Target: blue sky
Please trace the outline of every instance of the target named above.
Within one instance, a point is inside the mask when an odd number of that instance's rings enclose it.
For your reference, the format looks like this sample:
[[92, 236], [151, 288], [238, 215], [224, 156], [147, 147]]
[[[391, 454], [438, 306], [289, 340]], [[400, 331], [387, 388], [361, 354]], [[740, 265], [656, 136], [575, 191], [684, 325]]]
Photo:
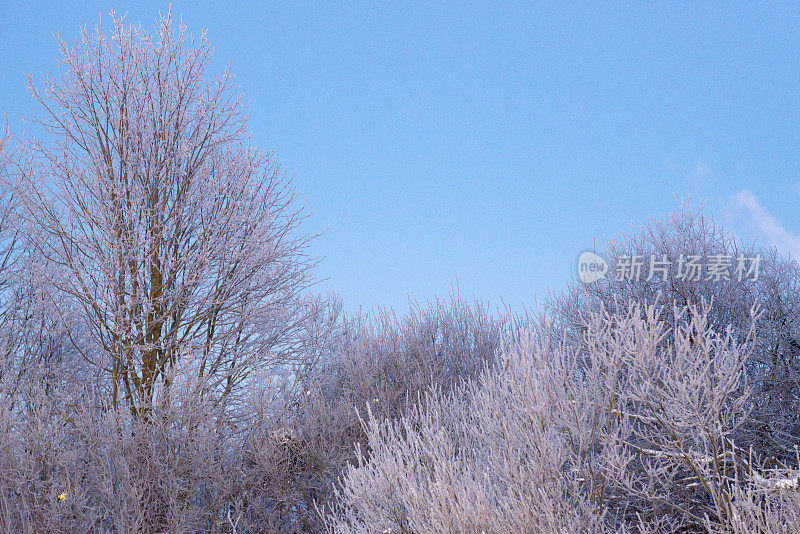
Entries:
[[[252, 141], [265, 150], [273, 150], [313, 212], [306, 229], [327, 232], [313, 244], [312, 253], [325, 258], [319, 267], [320, 291], [339, 291], [348, 310], [379, 305], [405, 309], [409, 297], [423, 300], [448, 293], [456, 280], [461, 294], [513, 305], [531, 304], [569, 279], [580, 251], [647, 218], [665, 215], [676, 208], [675, 194], [704, 200], [720, 222], [746, 238], [773, 244], [796, 257], [800, 250], [800, 14], [799, 4], [643, 3], [503, 4], [499, 3], [427, 4], [424, 8], [382, 3], [332, 4], [172, 2], [172, 8], [195, 33], [207, 30], [220, 69], [229, 63], [250, 102]], [[55, 69], [58, 55], [53, 32], [74, 41], [82, 24], [94, 25], [112, 9], [148, 26], [168, 2], [44, 2], [35, 4], [4, 1], [0, 7], [0, 111], [17, 134], [25, 127], [18, 117], [31, 113], [24, 77]]]

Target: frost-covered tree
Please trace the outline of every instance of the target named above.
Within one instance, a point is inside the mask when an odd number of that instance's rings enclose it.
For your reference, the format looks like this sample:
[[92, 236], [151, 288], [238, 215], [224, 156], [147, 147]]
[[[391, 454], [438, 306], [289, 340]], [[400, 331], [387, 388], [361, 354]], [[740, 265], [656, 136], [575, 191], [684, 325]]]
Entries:
[[10, 157], [8, 152], [9, 132], [4, 128], [0, 133], [0, 305], [2, 305], [5, 293], [11, 280], [10, 273], [15, 257], [15, 252], [19, 238], [19, 230], [14, 228], [16, 225], [14, 221], [16, 202], [10, 190], [2, 185], [8, 181], [7, 175], [10, 165]]
[[135, 416], [165, 398], [174, 380], [190, 381], [198, 394], [217, 400], [228, 396], [253, 369], [293, 358], [292, 339], [303, 314], [298, 295], [308, 285], [311, 260], [304, 254], [310, 237], [295, 231], [302, 216], [293, 191], [271, 157], [251, 145], [241, 91], [228, 71], [217, 77], [209, 73], [213, 53], [204, 35], [193, 39], [181, 24], [177, 28], [169, 16], [158, 18], [153, 34], [112, 15], [113, 27], [81, 32], [81, 39], [74, 48], [60, 40], [61, 60], [58, 72], [28, 86], [40, 109], [32, 120], [43, 130], [43, 137], [24, 140], [15, 189], [40, 259], [40, 273], [60, 314], [86, 327], [89, 341], [73, 340], [84, 359], [103, 371], [113, 407], [128, 406]]
[[[552, 294], [548, 299], [547, 308], [557, 327], [565, 329], [574, 342], [579, 343], [587, 327], [587, 313], [604, 309], [611, 312], [625, 309], [631, 301], [664, 306], [663, 320], [669, 324], [672, 320], [673, 306], [697, 306], [703, 301], [709, 303], [708, 318], [711, 328], [721, 333], [730, 327], [735, 338], [741, 341], [750, 333], [750, 310], [756, 302], [763, 312], [756, 327], [754, 352], [749, 359], [746, 374], [753, 388], [755, 408], [743, 430], [749, 436], [741, 444], [746, 447], [751, 444], [758, 450], [775, 459], [777, 467], [795, 460], [795, 447], [800, 441], [800, 349], [800, 264], [796, 259], [782, 256], [774, 249], [744, 243], [718, 224], [707, 210], [693, 207], [685, 199], [676, 213], [646, 221], [639, 229], [609, 238], [599, 251], [610, 263], [609, 275], [588, 285], [575, 279], [565, 290]], [[717, 277], [706, 268], [715, 258], [729, 258], [728, 275]], [[631, 276], [630, 257], [639, 256], [643, 265], [639, 276]], [[691, 259], [703, 269], [691, 273], [686, 266]], [[655, 269], [651, 275], [651, 262], [662, 262], [663, 271]], [[746, 271], [738, 272], [739, 258], [743, 258]], [[755, 257], [759, 258], [757, 266], [750, 272]], [[686, 314], [683, 321], [689, 321], [692, 317]]]

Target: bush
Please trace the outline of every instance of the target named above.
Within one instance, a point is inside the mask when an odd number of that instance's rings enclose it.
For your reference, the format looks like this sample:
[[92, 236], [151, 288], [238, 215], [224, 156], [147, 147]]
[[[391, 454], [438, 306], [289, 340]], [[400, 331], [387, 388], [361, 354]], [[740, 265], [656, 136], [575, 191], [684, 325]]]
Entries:
[[[659, 531], [727, 529], [741, 519], [737, 497], [762, 487], [781, 492], [777, 479], [761, 475], [759, 461], [736, 445], [753, 400], [743, 376], [752, 349], [756, 314], [751, 312], [751, 336], [740, 345], [730, 333], [720, 334], [711, 325], [708, 305], [677, 307], [669, 311], [670, 327], [663, 308], [631, 304], [619, 312], [597, 311], [585, 317], [586, 332], [580, 345], [553, 335], [552, 326], [543, 322], [532, 334], [507, 350], [501, 363], [487, 368], [475, 382], [448, 393], [433, 391], [410, 414], [393, 421], [367, 414], [369, 456], [360, 450], [357, 464], [348, 468], [338, 494], [339, 507], [328, 519], [332, 532], [590, 532], [632, 529]], [[784, 515], [768, 521], [786, 521]]]
[[[413, 304], [409, 315], [401, 317], [382, 310], [367, 316], [343, 317], [337, 299], [318, 303], [317, 326], [309, 333], [316, 359], [298, 373], [298, 381], [281, 387], [268, 386], [255, 406], [272, 406], [259, 412], [258, 419], [270, 421], [264, 426], [266, 434], [253, 435], [248, 442], [253, 460], [260, 467], [252, 472], [259, 478], [270, 472], [274, 492], [269, 500], [281, 503], [282, 513], [274, 528], [303, 527], [313, 531], [324, 528], [319, 510], [333, 507], [335, 486], [344, 468], [356, 459], [355, 445], [365, 445], [367, 439], [357, 414], [369, 405], [377, 416], [391, 418], [400, 417], [414, 404], [418, 395], [432, 387], [446, 391], [479, 374], [485, 364], [499, 358], [502, 334], [512, 324], [508, 318], [494, 318], [479, 301], [471, 304], [453, 294], [448, 301], [437, 301], [425, 307]], [[268, 436], [277, 432], [283, 445], [277, 448]], [[277, 396], [268, 396], [277, 389], [281, 390]]]
[[[800, 442], [800, 307], [800, 264], [794, 259], [781, 257], [776, 250], [744, 245], [703, 211], [682, 203], [679, 211], [662, 220], [646, 221], [641, 230], [609, 239], [600, 252], [610, 263], [610, 275], [592, 284], [583, 284], [575, 279], [564, 291], [548, 296], [546, 307], [556, 330], [563, 329], [574, 342], [580, 342], [586, 330], [585, 318], [589, 312], [622, 310], [632, 301], [643, 305], [653, 304], [663, 307], [662, 320], [668, 325], [673, 322], [673, 304], [680, 310], [685, 306], [699, 306], [702, 301], [709, 303], [707, 319], [711, 329], [722, 334], [731, 328], [731, 335], [741, 343], [750, 333], [750, 309], [757, 303], [762, 311], [754, 336], [753, 352], [748, 361], [746, 373], [751, 388], [753, 409], [744, 427], [747, 435], [742, 437], [741, 447], [753, 446], [758, 453], [770, 459], [773, 466], [780, 467], [794, 461], [796, 444]], [[697, 256], [704, 265], [714, 255], [761, 257], [757, 280], [751, 276], [739, 281], [732, 267], [730, 280], [708, 280], [705, 272], [699, 280], [676, 278], [676, 265], [681, 257]], [[618, 259], [642, 254], [645, 259], [665, 257], [674, 263], [669, 277], [658, 274], [647, 281], [644, 270], [640, 280], [616, 279]]]

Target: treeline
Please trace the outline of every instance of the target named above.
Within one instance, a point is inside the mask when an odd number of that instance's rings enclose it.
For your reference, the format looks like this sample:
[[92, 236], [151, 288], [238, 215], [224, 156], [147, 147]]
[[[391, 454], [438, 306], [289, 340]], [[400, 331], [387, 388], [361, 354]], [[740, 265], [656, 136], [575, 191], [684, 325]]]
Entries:
[[[601, 253], [611, 260], [611, 275], [591, 284], [576, 282], [549, 296], [535, 312], [512, 313], [452, 295], [397, 316], [390, 309], [349, 316], [335, 295], [313, 296], [316, 261], [307, 255], [309, 240], [293, 189], [271, 157], [250, 144], [241, 92], [229, 74], [208, 77], [212, 49], [167, 18], [159, 18], [152, 34], [115, 18], [113, 28], [83, 31], [76, 47], [61, 42], [61, 70], [30, 86], [38, 111], [31, 119], [41, 137], [0, 138], [0, 524], [2, 532], [415, 532], [791, 532], [800, 521], [800, 410], [800, 265], [772, 250], [744, 246], [699, 210], [682, 205], [677, 214], [645, 223], [640, 232], [610, 240]], [[636, 255], [661, 258], [760, 257], [759, 270], [745, 279], [665, 276], [616, 280], [617, 259]]]

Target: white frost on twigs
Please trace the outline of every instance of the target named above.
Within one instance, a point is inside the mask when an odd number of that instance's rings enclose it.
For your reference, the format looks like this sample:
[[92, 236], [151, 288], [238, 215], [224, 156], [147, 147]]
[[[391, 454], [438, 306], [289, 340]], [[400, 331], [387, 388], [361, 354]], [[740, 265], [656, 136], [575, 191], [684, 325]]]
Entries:
[[755, 473], [753, 479], [756, 484], [764, 489], [781, 491], [786, 490], [795, 490], [800, 489], [800, 474], [789, 478], [769, 479]]

